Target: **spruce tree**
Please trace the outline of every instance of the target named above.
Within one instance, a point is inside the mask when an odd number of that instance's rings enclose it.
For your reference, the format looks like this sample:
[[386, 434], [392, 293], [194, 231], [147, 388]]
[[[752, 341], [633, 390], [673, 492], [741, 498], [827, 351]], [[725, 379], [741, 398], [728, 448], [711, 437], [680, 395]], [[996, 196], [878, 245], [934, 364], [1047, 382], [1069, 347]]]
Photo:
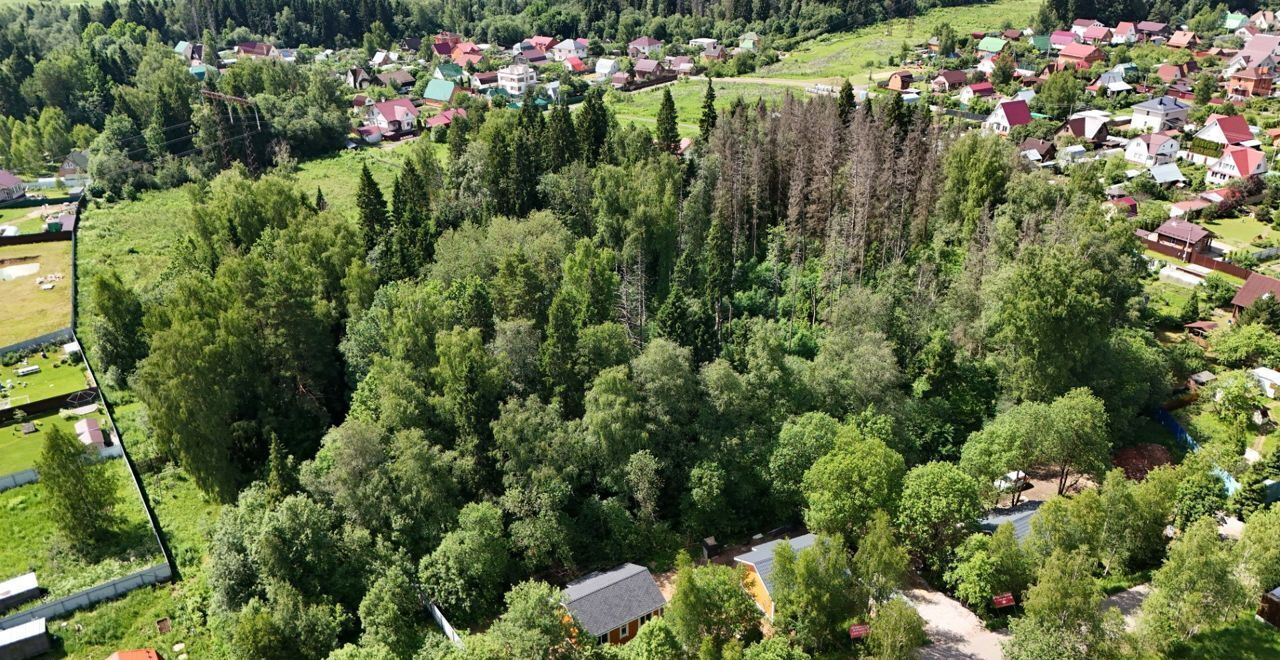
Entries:
[[116, 510], [120, 502], [120, 498], [114, 472], [108, 471], [108, 464], [94, 463], [78, 439], [60, 427], [52, 425], [46, 434], [44, 446], [36, 465], [40, 478], [40, 487], [48, 497], [52, 522], [71, 543], [81, 549], [87, 549], [108, 539], [119, 526], [120, 518]]
[[609, 112], [603, 101], [603, 89], [595, 88], [588, 92], [578, 113], [575, 127], [578, 136], [579, 150], [588, 164], [594, 165], [599, 161], [608, 142], [610, 121]]
[[321, 189], [317, 187], [315, 199], [315, 207], [317, 211], [323, 211], [327, 209], [327, 202]]
[[715, 328], [718, 333], [724, 322], [721, 316], [723, 298], [729, 294], [734, 269], [732, 238], [730, 231], [723, 219], [717, 216], [713, 221], [705, 243], [705, 255], [703, 261], [706, 274], [706, 299], [714, 314]]
[[551, 111], [547, 124], [546, 133], [547, 148], [545, 158], [548, 171], [555, 172], [571, 163], [577, 159], [579, 144], [571, 113], [565, 103], [561, 102]]
[[678, 131], [676, 109], [669, 88], [664, 88], [661, 104], [657, 116], [656, 140], [659, 148], [670, 153], [675, 153], [679, 146], [680, 139]]
[[380, 238], [385, 235], [389, 227], [386, 202], [380, 189], [366, 165], [362, 166], [361, 179], [358, 187], [356, 201], [359, 214], [360, 226], [364, 236], [364, 243], [366, 252], [373, 250]]
[[856, 106], [853, 87], [849, 80], [845, 79], [839, 93], [837, 104], [840, 119], [842, 123], [847, 124], [851, 119], [853, 110]]
[[708, 76], [707, 88], [704, 97], [702, 107], [702, 113], [699, 125], [701, 139], [705, 142], [709, 139], [711, 134], [715, 127], [717, 118], [715, 106], [715, 101], [716, 97], [711, 78]]

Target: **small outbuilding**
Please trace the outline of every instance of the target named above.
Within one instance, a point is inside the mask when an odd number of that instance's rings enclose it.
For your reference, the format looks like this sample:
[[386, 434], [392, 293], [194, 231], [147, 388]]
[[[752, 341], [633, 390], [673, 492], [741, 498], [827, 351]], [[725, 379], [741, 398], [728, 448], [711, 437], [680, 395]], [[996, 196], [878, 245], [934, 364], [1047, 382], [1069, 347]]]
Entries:
[[1258, 618], [1276, 627], [1280, 627], [1280, 586], [1262, 596], [1261, 603], [1257, 613]]
[[748, 591], [766, 616], [771, 620], [774, 614], [774, 605], [772, 595], [773, 584], [771, 579], [775, 549], [782, 544], [789, 544], [792, 550], [797, 553], [813, 545], [816, 540], [816, 535], [809, 533], [793, 539], [781, 539], [754, 546], [750, 552], [735, 557], [735, 563], [744, 565], [747, 570], [747, 576], [744, 582]]
[[51, 641], [47, 630], [46, 619], [41, 618], [0, 630], [0, 660], [27, 660], [48, 653], [51, 649]]
[[25, 603], [40, 597], [41, 592], [35, 572], [31, 572], [0, 582], [0, 613], [13, 609]]

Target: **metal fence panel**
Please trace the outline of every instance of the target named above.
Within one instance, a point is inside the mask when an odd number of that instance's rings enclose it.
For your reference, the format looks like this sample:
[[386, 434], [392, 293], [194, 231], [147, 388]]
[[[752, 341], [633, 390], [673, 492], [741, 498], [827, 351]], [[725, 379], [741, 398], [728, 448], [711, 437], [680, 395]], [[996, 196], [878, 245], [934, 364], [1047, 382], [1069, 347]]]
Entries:
[[65, 597], [0, 619], [0, 629], [5, 629], [41, 618], [53, 619], [91, 606], [104, 601], [120, 597], [135, 589], [165, 581], [173, 576], [168, 564], [159, 564]]
[[0, 493], [15, 488], [32, 483], [38, 480], [38, 473], [34, 468], [21, 471], [1, 476], [0, 477]]

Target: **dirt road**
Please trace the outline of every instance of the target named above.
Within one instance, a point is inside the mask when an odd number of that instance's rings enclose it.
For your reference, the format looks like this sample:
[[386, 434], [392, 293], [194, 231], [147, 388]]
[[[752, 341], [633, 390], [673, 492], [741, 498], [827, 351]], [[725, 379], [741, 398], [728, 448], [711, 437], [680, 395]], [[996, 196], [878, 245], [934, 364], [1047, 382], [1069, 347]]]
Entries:
[[1001, 660], [1003, 656], [1001, 645], [1009, 635], [988, 630], [979, 618], [958, 602], [939, 592], [923, 588], [916, 588], [905, 591], [905, 595], [926, 622], [926, 633], [932, 643], [920, 650], [924, 659], [951, 660], [969, 659], [980, 660]]

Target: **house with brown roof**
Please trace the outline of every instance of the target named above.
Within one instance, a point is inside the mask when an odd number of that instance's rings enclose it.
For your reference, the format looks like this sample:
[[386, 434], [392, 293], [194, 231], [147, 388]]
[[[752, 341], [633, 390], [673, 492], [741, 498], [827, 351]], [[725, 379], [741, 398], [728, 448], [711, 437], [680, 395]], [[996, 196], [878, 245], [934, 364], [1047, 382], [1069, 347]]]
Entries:
[[1273, 74], [1269, 68], [1261, 67], [1257, 68], [1247, 67], [1235, 72], [1230, 75], [1226, 90], [1228, 97], [1233, 100], [1240, 100], [1257, 97], [1265, 98], [1270, 96], [1272, 91]]
[[0, 202], [6, 202], [24, 197], [26, 193], [26, 184], [19, 178], [15, 175], [5, 170], [0, 170]]
[[1052, 142], [1036, 138], [1027, 138], [1018, 146], [1018, 150], [1021, 155], [1034, 163], [1046, 163], [1052, 160], [1056, 153], [1056, 145]]
[[1109, 114], [1104, 111], [1083, 111], [1070, 116], [1058, 132], [1058, 136], [1071, 137], [1095, 145], [1100, 144], [1106, 140], [1109, 135]]
[[930, 84], [932, 91], [939, 93], [948, 92], [958, 87], [965, 85], [967, 81], [967, 76], [964, 71], [956, 70], [941, 70], [932, 80]]
[[413, 133], [415, 129], [420, 110], [407, 98], [399, 98], [372, 104], [367, 111], [367, 123], [378, 127], [382, 135], [388, 137], [397, 137]]
[[1112, 30], [1105, 26], [1092, 26], [1084, 31], [1082, 38], [1083, 42], [1097, 45], [1108, 44], [1112, 41], [1113, 34]]
[[912, 73], [907, 71], [896, 71], [890, 75], [888, 82], [888, 89], [901, 92], [909, 89], [914, 81], [914, 77]]
[[1209, 251], [1213, 232], [1197, 224], [1184, 220], [1170, 219], [1161, 224], [1154, 233], [1156, 241], [1161, 244], [1176, 248], [1188, 259], [1192, 253], [1205, 253]]
[[1135, 26], [1140, 40], [1147, 41], [1154, 39], [1167, 37], [1169, 33], [1169, 28], [1166, 23], [1151, 21], [1139, 21]]
[[648, 58], [657, 53], [663, 46], [663, 42], [648, 36], [641, 36], [628, 43], [628, 54], [633, 58]]
[[400, 69], [393, 71], [380, 73], [375, 76], [380, 84], [403, 93], [413, 86], [415, 82], [414, 76], [404, 69]]
[[1280, 294], [1280, 280], [1252, 272], [1244, 284], [1237, 292], [1231, 301], [1233, 312], [1237, 315], [1247, 308], [1251, 306], [1259, 299], [1265, 297], [1277, 298]]
[[661, 79], [670, 75], [667, 69], [662, 62], [651, 59], [639, 59], [634, 62], [634, 75], [636, 80], [641, 81], [649, 81]]
[[1125, 157], [1127, 161], [1140, 164], [1149, 168], [1155, 166], [1173, 162], [1179, 148], [1179, 141], [1166, 133], [1151, 133], [1138, 136], [1130, 140], [1126, 146]]
[[249, 59], [266, 58], [279, 59], [279, 55], [276, 48], [272, 45], [268, 43], [252, 41], [238, 43], [235, 47], [234, 52], [238, 58], [245, 58]]
[[344, 79], [347, 86], [357, 90], [363, 90], [370, 86], [372, 80], [368, 73], [361, 67], [355, 67], [347, 70]]
[[1187, 49], [1198, 47], [1202, 40], [1197, 36], [1195, 32], [1179, 30], [1175, 32], [1172, 37], [1168, 40], [1167, 45], [1172, 48]]

